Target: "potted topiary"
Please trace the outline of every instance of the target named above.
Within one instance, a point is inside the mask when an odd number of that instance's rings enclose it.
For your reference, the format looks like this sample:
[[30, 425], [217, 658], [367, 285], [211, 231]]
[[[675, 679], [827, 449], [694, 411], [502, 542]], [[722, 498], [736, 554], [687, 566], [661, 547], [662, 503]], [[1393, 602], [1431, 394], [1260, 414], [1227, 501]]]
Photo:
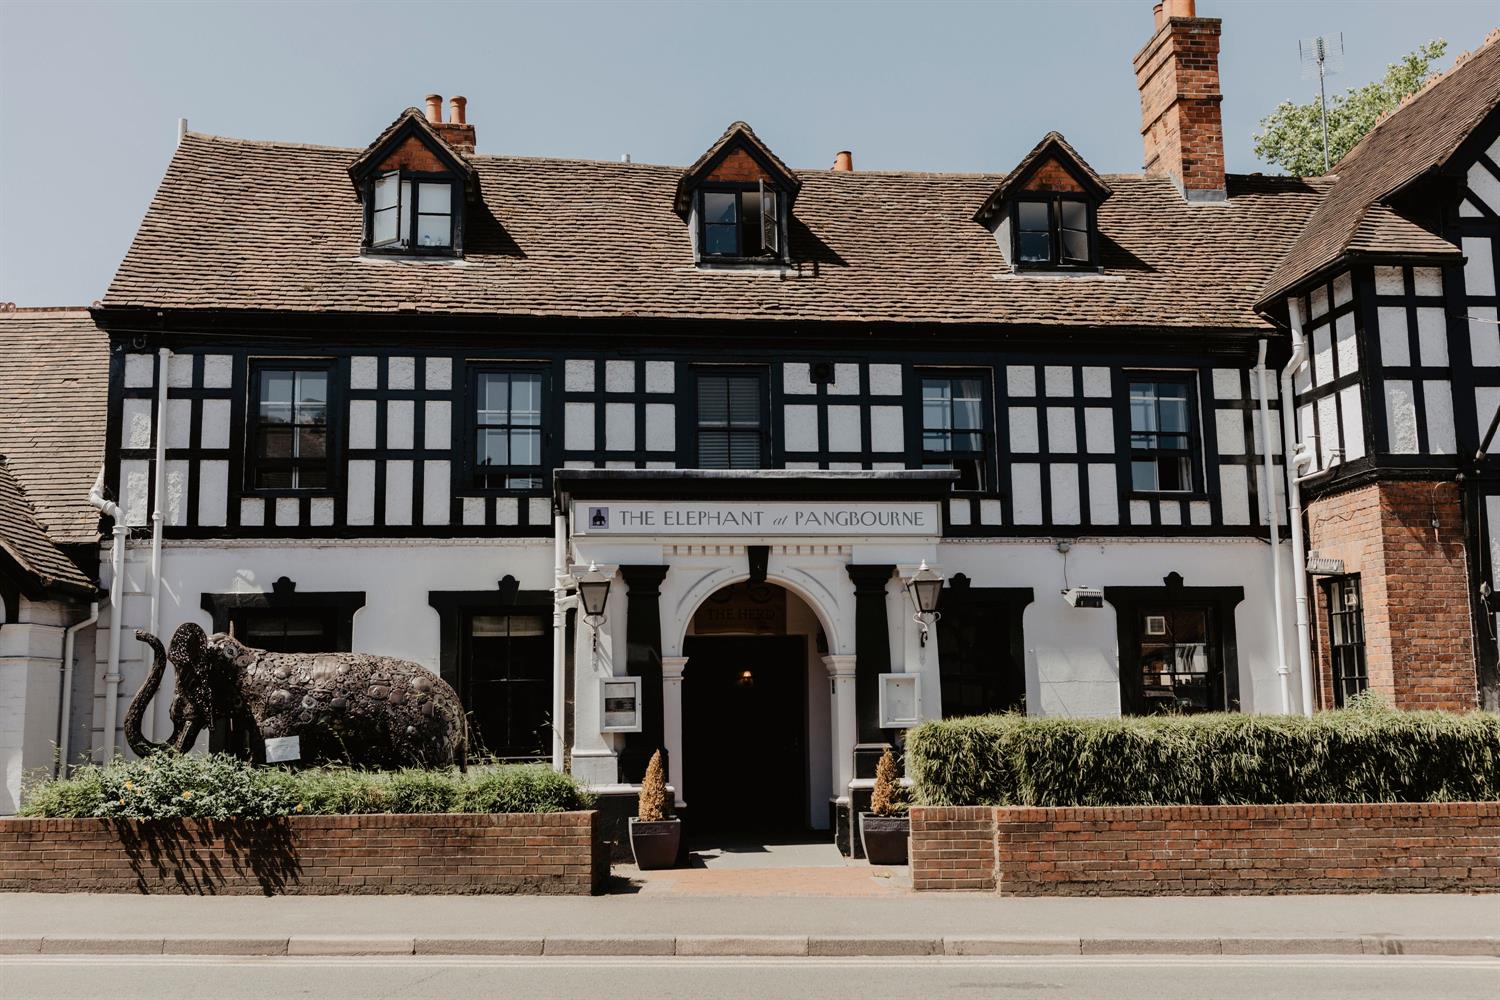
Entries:
[[875, 784], [872, 791], [871, 811], [859, 813], [860, 836], [868, 862], [873, 865], [903, 865], [908, 863], [908, 848], [910, 824], [907, 808], [897, 774], [895, 759], [891, 750], [887, 748], [877, 764]]
[[632, 851], [638, 868], [642, 870], [668, 869], [675, 866], [681, 839], [681, 820], [675, 817], [666, 817], [666, 788], [661, 759], [661, 754], [659, 750], [652, 755], [642, 782], [638, 803], [638, 815], [629, 819], [629, 832]]

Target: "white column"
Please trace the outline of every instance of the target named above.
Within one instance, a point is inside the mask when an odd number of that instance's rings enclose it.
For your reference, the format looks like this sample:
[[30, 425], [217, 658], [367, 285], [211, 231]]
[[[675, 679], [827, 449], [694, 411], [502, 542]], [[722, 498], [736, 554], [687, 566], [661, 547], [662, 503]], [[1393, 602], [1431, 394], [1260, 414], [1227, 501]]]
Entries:
[[662, 656], [663, 709], [663, 739], [668, 752], [668, 779], [675, 791], [675, 804], [679, 809], [685, 806], [683, 779], [683, 731], [682, 690], [683, 672], [688, 658], [680, 656]]
[[856, 680], [855, 671], [856, 655], [826, 655], [822, 660], [832, 682], [832, 701], [830, 713], [834, 787], [835, 798], [847, 801], [850, 783], [853, 779], [853, 764], [852, 755], [857, 739], [857, 720], [855, 688]]

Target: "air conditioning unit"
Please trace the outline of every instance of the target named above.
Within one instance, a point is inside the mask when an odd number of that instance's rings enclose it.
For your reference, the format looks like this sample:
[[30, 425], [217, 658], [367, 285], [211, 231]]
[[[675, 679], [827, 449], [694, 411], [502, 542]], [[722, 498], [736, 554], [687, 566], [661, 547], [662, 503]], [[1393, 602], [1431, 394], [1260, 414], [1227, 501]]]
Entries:
[[1067, 603], [1074, 608], [1102, 608], [1104, 604], [1104, 598], [1102, 589], [1094, 587], [1074, 587], [1061, 591], [1062, 595]]

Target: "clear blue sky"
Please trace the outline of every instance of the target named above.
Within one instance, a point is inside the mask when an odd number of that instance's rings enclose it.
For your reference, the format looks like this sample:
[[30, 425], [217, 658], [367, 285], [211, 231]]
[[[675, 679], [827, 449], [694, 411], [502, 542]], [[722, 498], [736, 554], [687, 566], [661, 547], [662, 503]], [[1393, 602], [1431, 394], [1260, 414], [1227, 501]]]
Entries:
[[[609, 158], [628, 152], [640, 162], [688, 164], [734, 119], [744, 118], [793, 167], [826, 169], [837, 149], [853, 149], [856, 168], [999, 172], [1009, 169], [1048, 129], [1061, 130], [1098, 171], [1133, 171], [1140, 167], [1139, 110], [1130, 59], [1151, 33], [1151, 0], [1028, 0], [1016, 3], [466, 3], [10, 3], [0, 4], [0, 300], [27, 305], [86, 304], [102, 295], [138, 224], [173, 150], [177, 117], [210, 134], [364, 147], [398, 112], [431, 92], [466, 95], [481, 152]], [[1297, 38], [1342, 30], [1348, 55], [1335, 89], [1368, 80], [1425, 39], [1447, 37], [1451, 55], [1476, 46], [1497, 19], [1495, 3], [1429, 0], [1199, 0], [1199, 14], [1224, 19], [1222, 68], [1228, 165], [1232, 171], [1260, 170], [1251, 149], [1255, 124], [1283, 98], [1305, 99], [1316, 88], [1299, 74]]]

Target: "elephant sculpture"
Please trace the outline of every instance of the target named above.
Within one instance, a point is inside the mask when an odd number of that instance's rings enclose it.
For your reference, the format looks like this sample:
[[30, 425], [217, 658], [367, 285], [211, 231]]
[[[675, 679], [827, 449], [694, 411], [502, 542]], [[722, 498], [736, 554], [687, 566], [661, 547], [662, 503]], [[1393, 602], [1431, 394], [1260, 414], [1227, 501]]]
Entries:
[[[148, 677], [132, 701], [125, 718], [125, 736], [132, 750], [140, 756], [166, 749], [187, 752], [205, 727], [229, 719], [247, 732], [251, 758], [263, 764], [266, 739], [298, 736], [302, 763], [341, 761], [362, 767], [467, 766], [466, 712], [452, 686], [419, 664], [388, 657], [354, 653], [277, 653], [245, 646], [230, 634], [206, 635], [200, 626], [189, 622], [176, 629], [168, 652], [157, 637], [141, 630], [135, 636], [153, 649], [154, 661]], [[173, 731], [162, 744], [145, 740], [140, 726], [147, 707], [157, 692], [170, 659], [178, 679], [169, 711]]]

